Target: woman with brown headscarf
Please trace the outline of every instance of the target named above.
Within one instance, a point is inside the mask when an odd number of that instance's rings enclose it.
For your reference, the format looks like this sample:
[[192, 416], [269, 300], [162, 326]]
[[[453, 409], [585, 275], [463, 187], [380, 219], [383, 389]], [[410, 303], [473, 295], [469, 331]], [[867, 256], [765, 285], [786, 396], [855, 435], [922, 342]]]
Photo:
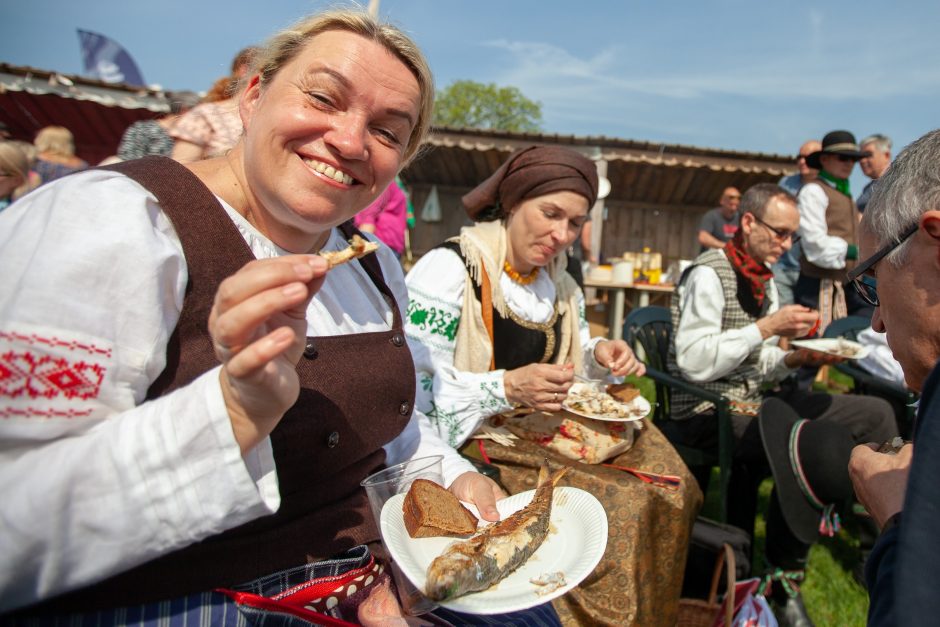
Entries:
[[[684, 559], [685, 543], [699, 492], [654, 490], [598, 463], [630, 446], [629, 441], [590, 458], [578, 453], [607, 437], [605, 425], [621, 425], [588, 420], [550, 428], [564, 432], [567, 425], [589, 435], [572, 448], [561, 450], [574, 440], [546, 445], [534, 435], [537, 427], [580, 418], [561, 409], [576, 374], [596, 379], [646, 372], [625, 341], [590, 338], [582, 291], [566, 270], [566, 250], [576, 239], [599, 192], [595, 163], [571, 149], [535, 145], [515, 152], [492, 176], [462, 198], [463, 204], [475, 224], [422, 257], [406, 277], [410, 300], [406, 326], [419, 380], [416, 406], [446, 441], [468, 454], [484, 458], [499, 467], [502, 483], [513, 493], [533, 487], [537, 469], [544, 458], [572, 466], [562, 483], [590, 491], [602, 501], [608, 513], [611, 537], [604, 560], [588, 580], [553, 602], [564, 622], [598, 625], [674, 624], [681, 573], [674, 560]], [[676, 474], [687, 473], [676, 453], [652, 425], [645, 427], [631, 449], [610, 461]], [[508, 414], [526, 413], [526, 434], [516, 430], [516, 417], [507, 423], [519, 437], [511, 447], [470, 437], [489, 432]], [[636, 542], [639, 516], [666, 519], [658, 523], [665, 539]], [[676, 574], [649, 567], [653, 550]], [[641, 562], [645, 587], [639, 595]], [[594, 430], [605, 433], [595, 439]]]
[[576, 374], [595, 378], [612, 375], [643, 374], [644, 368], [625, 342], [590, 338], [581, 291], [566, 270], [566, 251], [578, 235], [597, 196], [598, 179], [594, 163], [578, 153], [562, 147], [534, 146], [517, 151], [489, 178], [461, 199], [475, 225], [463, 228], [460, 235], [423, 256], [408, 275], [410, 302], [408, 334], [421, 345], [412, 349], [425, 387], [433, 386], [433, 403], [421, 408], [436, 414], [439, 430], [456, 447], [474, 433], [486, 417], [521, 406], [544, 411], [559, 411]]

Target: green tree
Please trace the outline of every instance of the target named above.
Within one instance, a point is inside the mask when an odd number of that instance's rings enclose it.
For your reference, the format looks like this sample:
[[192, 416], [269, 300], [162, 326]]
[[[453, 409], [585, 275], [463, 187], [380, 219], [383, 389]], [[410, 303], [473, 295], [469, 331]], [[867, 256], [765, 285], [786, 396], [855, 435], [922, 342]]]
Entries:
[[517, 87], [500, 87], [493, 83], [485, 84], [467, 80], [458, 80], [437, 93], [434, 118], [434, 124], [440, 126], [467, 127], [522, 132], [541, 132], [542, 115], [540, 103], [526, 98]]

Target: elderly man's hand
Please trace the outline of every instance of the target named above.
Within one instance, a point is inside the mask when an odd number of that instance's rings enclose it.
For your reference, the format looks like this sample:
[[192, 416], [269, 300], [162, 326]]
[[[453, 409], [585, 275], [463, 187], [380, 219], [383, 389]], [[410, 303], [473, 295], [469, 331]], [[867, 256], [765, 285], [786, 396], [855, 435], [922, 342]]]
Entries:
[[462, 474], [455, 479], [448, 489], [462, 501], [472, 503], [476, 506], [482, 518], [488, 521], [495, 522], [500, 519], [496, 505], [496, 501], [502, 499], [507, 496], [495, 481], [479, 473], [470, 471]]
[[624, 340], [604, 340], [597, 344], [594, 351], [595, 360], [600, 364], [609, 368], [612, 374], [616, 376], [624, 376], [632, 374], [642, 376], [646, 370], [645, 365], [637, 359], [633, 351]]
[[296, 402], [299, 392], [299, 381], [295, 367], [303, 351], [307, 328], [306, 309], [311, 299], [321, 286], [328, 267], [325, 259], [308, 255], [292, 255], [282, 257], [251, 261], [221, 283], [216, 293], [208, 324], [215, 352], [222, 365], [220, 376], [221, 391], [232, 425], [234, 436], [244, 454], [270, 434], [288, 408]]
[[854, 486], [856, 495], [861, 503], [872, 516], [879, 528], [882, 528], [887, 520], [903, 509], [905, 492], [912, 458], [913, 446], [909, 444], [903, 446], [897, 454], [876, 453], [877, 445], [869, 444], [856, 446], [853, 450], [849, 463], [849, 473]]
[[786, 305], [775, 312], [758, 320], [756, 324], [764, 339], [774, 336], [787, 337], [787, 338], [802, 337], [808, 334], [818, 320], [818, 312], [800, 305]]

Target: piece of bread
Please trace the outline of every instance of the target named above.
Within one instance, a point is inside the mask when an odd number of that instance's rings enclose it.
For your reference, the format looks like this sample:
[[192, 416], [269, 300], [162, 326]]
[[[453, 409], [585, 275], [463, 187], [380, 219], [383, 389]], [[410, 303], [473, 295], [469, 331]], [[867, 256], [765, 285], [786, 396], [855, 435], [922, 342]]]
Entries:
[[640, 391], [633, 384], [627, 383], [622, 384], [611, 384], [607, 386], [606, 391], [607, 393], [621, 403], [631, 403], [636, 397], [640, 395]]
[[376, 242], [369, 241], [357, 235], [353, 235], [352, 239], [349, 240], [349, 244], [344, 250], [336, 251], [323, 252], [319, 254], [327, 260], [331, 268], [354, 259], [360, 258], [377, 250], [379, 246]]
[[403, 502], [403, 510], [405, 526], [411, 538], [447, 536], [449, 537], [470, 535], [476, 531], [478, 520], [453, 494], [435, 482], [423, 479], [416, 479], [412, 484]]

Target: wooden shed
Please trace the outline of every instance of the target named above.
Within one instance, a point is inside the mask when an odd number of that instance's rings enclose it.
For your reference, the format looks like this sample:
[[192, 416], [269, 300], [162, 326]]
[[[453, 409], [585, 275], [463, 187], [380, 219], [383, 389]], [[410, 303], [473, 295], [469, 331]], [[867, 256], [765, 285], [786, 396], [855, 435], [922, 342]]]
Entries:
[[[416, 256], [422, 254], [469, 223], [460, 203], [460, 197], [495, 171], [514, 149], [534, 144], [563, 145], [582, 152], [597, 163], [599, 172], [611, 181], [611, 193], [594, 207], [594, 250], [599, 251], [602, 259], [650, 246], [651, 250], [662, 253], [664, 267], [671, 260], [694, 258], [699, 248], [696, 240], [699, 221], [703, 213], [716, 205], [723, 189], [733, 185], [743, 191], [756, 183], [777, 181], [784, 175], [795, 171], [794, 156], [754, 153], [599, 137], [519, 133], [436, 127], [422, 153], [401, 175], [409, 188], [417, 219], [412, 235], [412, 248]], [[440, 222], [422, 221], [421, 213], [432, 187], [436, 188], [442, 211]]]
[[165, 92], [148, 88], [109, 83], [90, 78], [35, 68], [0, 63], [0, 121], [6, 124], [13, 138], [32, 142], [40, 128], [50, 125], [60, 125], [69, 129], [74, 137], [77, 155], [92, 164], [96, 164], [106, 157], [114, 155], [125, 129], [138, 120], [155, 118], [169, 111], [169, 97]]

